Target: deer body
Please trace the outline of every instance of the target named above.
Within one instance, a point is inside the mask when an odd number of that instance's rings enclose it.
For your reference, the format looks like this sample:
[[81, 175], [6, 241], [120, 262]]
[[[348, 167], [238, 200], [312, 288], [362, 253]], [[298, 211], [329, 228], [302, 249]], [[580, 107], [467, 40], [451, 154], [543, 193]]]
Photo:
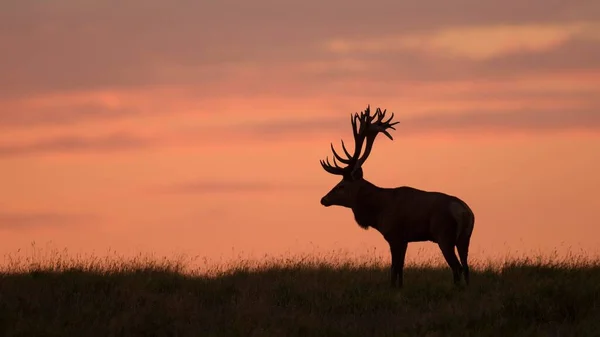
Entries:
[[[397, 240], [411, 242], [431, 241], [436, 243], [440, 241], [440, 229], [435, 227], [437, 223], [433, 219], [447, 216], [453, 221], [450, 204], [455, 202], [460, 205], [461, 201], [455, 197], [442, 193], [425, 191], [405, 186], [394, 188], [381, 188], [371, 184], [370, 191], [361, 191], [358, 196], [358, 204], [351, 208], [359, 226], [365, 229], [371, 227], [379, 231], [389, 241]], [[452, 232], [458, 231], [458, 225], [448, 229]], [[384, 199], [386, 202], [379, 201]]]
[[[385, 114], [378, 109], [376, 116], [369, 116], [369, 107], [365, 113], [355, 114], [352, 125], [355, 137], [355, 154], [351, 155], [344, 149], [348, 159], [341, 158], [333, 149], [335, 166], [322, 161], [323, 168], [330, 173], [343, 175], [343, 179], [326, 195], [321, 200], [321, 204], [327, 207], [335, 205], [350, 208], [353, 212], [357, 224], [364, 229], [371, 227], [379, 231], [389, 244], [392, 258], [391, 273], [391, 285], [402, 287], [404, 262], [408, 243], [427, 241], [437, 243], [453, 273], [454, 284], [458, 284], [463, 273], [466, 283], [469, 284], [468, 249], [474, 225], [474, 214], [467, 204], [457, 197], [439, 192], [426, 191], [406, 186], [391, 188], [378, 187], [363, 178], [361, 165], [369, 154], [377, 133], [382, 132], [391, 138], [384, 130], [392, 127], [391, 118], [386, 122], [381, 122]], [[363, 156], [359, 158], [362, 143], [366, 138], [367, 144]], [[344, 168], [337, 166], [336, 159], [349, 165]], [[360, 130], [356, 131], [356, 121], [361, 121]], [[460, 263], [453, 250], [457, 248], [460, 258]], [[374, 124], [370, 123], [375, 117], [379, 118]]]

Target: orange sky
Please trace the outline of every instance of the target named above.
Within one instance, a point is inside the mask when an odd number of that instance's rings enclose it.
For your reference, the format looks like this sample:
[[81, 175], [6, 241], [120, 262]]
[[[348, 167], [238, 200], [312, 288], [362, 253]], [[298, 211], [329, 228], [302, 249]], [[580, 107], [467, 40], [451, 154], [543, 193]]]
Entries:
[[[406, 185], [458, 195], [472, 206], [477, 220], [472, 243], [473, 259], [499, 256], [516, 250], [549, 252], [567, 247], [595, 254], [600, 244], [599, 208], [600, 170], [600, 3], [596, 1], [517, 1], [493, 2], [428, 0], [410, 4], [387, 1], [305, 1], [292, 4], [276, 1], [159, 2], [154, 0], [120, 2], [59, 0], [45, 3], [22, 0], [0, 3], [0, 255], [28, 247], [34, 242], [72, 251], [170, 254], [180, 252], [214, 258], [234, 256], [346, 250], [360, 254], [374, 248], [387, 258], [387, 244], [376, 231], [359, 229], [349, 209], [321, 207], [319, 200], [339, 180], [321, 169], [318, 160], [330, 156], [329, 141], [338, 146], [341, 138], [352, 144], [349, 115], [369, 105], [393, 110], [399, 123], [393, 141], [379, 137], [364, 170], [366, 179], [380, 186]], [[417, 259], [418, 248], [433, 244], [416, 244], [409, 248], [408, 259]]]

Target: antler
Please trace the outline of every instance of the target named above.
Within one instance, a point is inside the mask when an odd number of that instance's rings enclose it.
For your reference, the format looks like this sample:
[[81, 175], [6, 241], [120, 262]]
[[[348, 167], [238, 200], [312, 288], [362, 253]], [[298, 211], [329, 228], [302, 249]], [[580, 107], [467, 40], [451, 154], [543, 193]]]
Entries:
[[[387, 110], [382, 111], [378, 107], [374, 116], [370, 116], [370, 104], [364, 112], [351, 114], [351, 121], [355, 143], [354, 153], [351, 155], [345, 146], [343, 140], [341, 141], [343, 150], [347, 158], [344, 158], [337, 153], [331, 143], [331, 149], [333, 153], [333, 166], [329, 161], [327, 156], [325, 161], [321, 160], [320, 162], [323, 168], [329, 173], [339, 175], [344, 175], [352, 173], [362, 166], [368, 157], [372, 149], [373, 144], [376, 137], [380, 132], [384, 134], [393, 141], [393, 138], [387, 130], [391, 129], [395, 130], [394, 126], [400, 122], [390, 123], [394, 116], [393, 112], [390, 118], [383, 122]], [[360, 155], [365, 139], [367, 142], [364, 153], [361, 157]], [[347, 166], [341, 168], [337, 162], [338, 161]], [[359, 125], [357, 130], [357, 121]]]

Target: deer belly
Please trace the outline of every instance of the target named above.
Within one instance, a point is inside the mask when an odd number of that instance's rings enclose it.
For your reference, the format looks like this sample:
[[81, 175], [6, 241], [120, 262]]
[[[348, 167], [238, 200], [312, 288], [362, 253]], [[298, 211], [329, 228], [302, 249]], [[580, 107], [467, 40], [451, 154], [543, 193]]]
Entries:
[[413, 242], [434, 241], [434, 237], [431, 233], [427, 224], [419, 225], [410, 225], [407, 224], [403, 225], [397, 226], [386, 233], [383, 233], [385, 238], [388, 240], [408, 242]]
[[429, 229], [425, 229], [417, 228], [418, 229], [414, 229], [406, 231], [404, 236], [406, 237], [406, 241], [411, 242], [413, 242], [434, 241], [434, 238], [428, 230]]

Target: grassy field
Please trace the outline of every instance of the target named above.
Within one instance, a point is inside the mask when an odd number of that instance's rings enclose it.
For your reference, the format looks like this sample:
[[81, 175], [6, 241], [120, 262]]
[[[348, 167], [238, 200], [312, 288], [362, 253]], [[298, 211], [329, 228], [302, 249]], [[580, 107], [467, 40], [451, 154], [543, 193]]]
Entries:
[[186, 271], [183, 262], [164, 259], [71, 259], [61, 256], [40, 261], [10, 259], [0, 278], [0, 336], [319, 336], [600, 336], [600, 261], [575, 257], [557, 262], [524, 258], [498, 263], [479, 264], [474, 267], [471, 287], [455, 289], [451, 283], [451, 271], [444, 266], [409, 266], [405, 273], [405, 288], [399, 292], [388, 288], [388, 267], [379, 263], [324, 262], [318, 259], [282, 259], [257, 265], [241, 264], [202, 273]]

